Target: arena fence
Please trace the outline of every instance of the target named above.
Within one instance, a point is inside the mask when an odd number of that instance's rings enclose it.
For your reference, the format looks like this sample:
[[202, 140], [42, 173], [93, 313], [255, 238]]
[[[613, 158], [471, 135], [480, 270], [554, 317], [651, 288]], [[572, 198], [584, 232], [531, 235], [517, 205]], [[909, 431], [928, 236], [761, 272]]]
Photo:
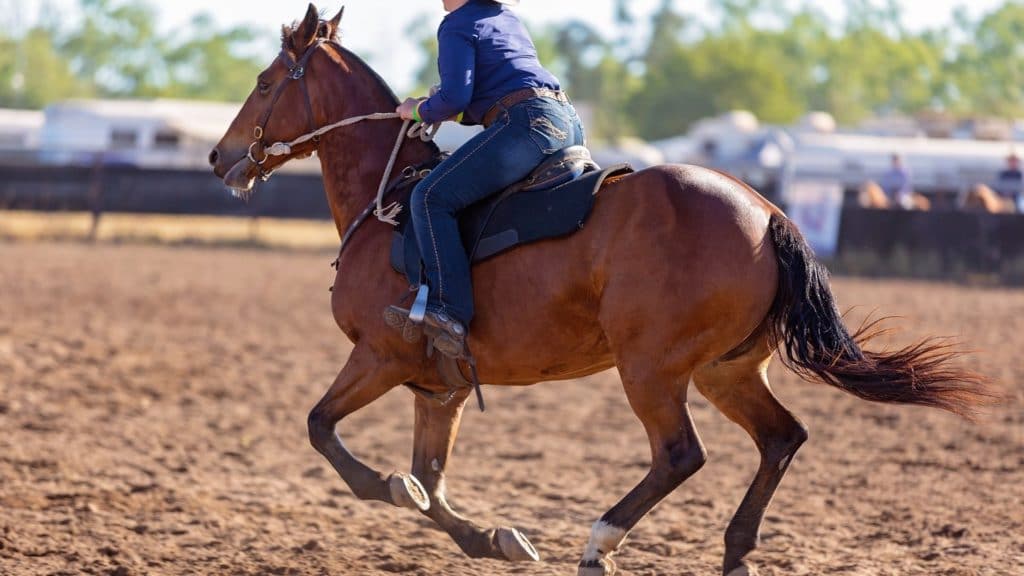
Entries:
[[0, 209], [25, 210], [113, 212], [326, 219], [331, 219], [320, 175], [280, 173], [268, 181], [258, 184], [256, 193], [248, 203], [235, 199], [220, 180], [209, 171], [143, 170], [129, 166], [59, 167], [35, 166], [0, 166]]
[[835, 272], [859, 275], [890, 276], [1024, 285], [1024, 214], [990, 214], [955, 211], [937, 211], [929, 212], [844, 208], [842, 212], [837, 253], [831, 267]]
[[[319, 175], [281, 173], [261, 185], [248, 205], [232, 197], [221, 182], [207, 171], [145, 170], [124, 166], [66, 167], [31, 166], [0, 166], [0, 209], [56, 211], [173, 214], [249, 217], [270, 217], [327, 220], [331, 218]], [[996, 215], [952, 211], [912, 212], [843, 207], [837, 253], [829, 266], [838, 273], [873, 276], [889, 276], [1024, 285], [1024, 215]]]

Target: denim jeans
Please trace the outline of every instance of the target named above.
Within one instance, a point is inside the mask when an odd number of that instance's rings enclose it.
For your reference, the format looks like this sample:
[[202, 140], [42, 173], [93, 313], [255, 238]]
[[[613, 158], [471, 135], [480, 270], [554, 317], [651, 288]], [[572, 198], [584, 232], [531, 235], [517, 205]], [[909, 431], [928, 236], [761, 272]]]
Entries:
[[462, 242], [456, 217], [461, 210], [526, 178], [548, 155], [570, 146], [584, 144], [583, 127], [573, 105], [548, 98], [532, 98], [503, 111], [492, 125], [469, 141], [436, 168], [414, 190], [411, 200], [411, 215], [430, 290], [428, 302], [428, 310], [444, 312], [468, 326], [474, 314], [474, 305], [469, 262]]

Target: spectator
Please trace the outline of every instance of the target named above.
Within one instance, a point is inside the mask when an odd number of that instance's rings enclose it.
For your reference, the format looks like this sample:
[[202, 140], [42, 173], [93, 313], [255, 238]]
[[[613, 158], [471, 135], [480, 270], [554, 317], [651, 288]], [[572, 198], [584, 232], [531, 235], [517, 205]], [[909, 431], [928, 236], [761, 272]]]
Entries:
[[1002, 196], [1011, 200], [1016, 211], [1020, 212], [1024, 212], [1024, 206], [1022, 206], [1024, 191], [1024, 179], [1020, 166], [1020, 158], [1014, 153], [1007, 157], [1007, 167], [999, 173], [996, 188], [997, 192]]
[[891, 159], [891, 167], [881, 178], [879, 183], [893, 205], [909, 210], [914, 208], [912, 173], [904, 164], [903, 159], [899, 154], [892, 154]]

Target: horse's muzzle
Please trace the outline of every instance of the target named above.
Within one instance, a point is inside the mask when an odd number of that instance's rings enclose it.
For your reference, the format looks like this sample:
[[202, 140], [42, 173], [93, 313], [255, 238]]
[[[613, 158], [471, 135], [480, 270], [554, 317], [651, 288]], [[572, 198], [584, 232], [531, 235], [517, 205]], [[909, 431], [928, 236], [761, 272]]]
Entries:
[[253, 188], [258, 172], [259, 167], [247, 158], [242, 158], [231, 168], [223, 178], [225, 185], [234, 190], [243, 191], [249, 191]]

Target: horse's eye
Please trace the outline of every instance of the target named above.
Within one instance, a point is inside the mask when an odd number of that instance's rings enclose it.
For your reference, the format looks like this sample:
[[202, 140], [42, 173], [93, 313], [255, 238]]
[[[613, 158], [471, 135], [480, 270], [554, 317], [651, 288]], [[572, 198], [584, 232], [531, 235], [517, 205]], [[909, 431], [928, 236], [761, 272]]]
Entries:
[[260, 80], [258, 83], [258, 90], [260, 94], [264, 95], [268, 93], [271, 87], [270, 83], [266, 81]]

